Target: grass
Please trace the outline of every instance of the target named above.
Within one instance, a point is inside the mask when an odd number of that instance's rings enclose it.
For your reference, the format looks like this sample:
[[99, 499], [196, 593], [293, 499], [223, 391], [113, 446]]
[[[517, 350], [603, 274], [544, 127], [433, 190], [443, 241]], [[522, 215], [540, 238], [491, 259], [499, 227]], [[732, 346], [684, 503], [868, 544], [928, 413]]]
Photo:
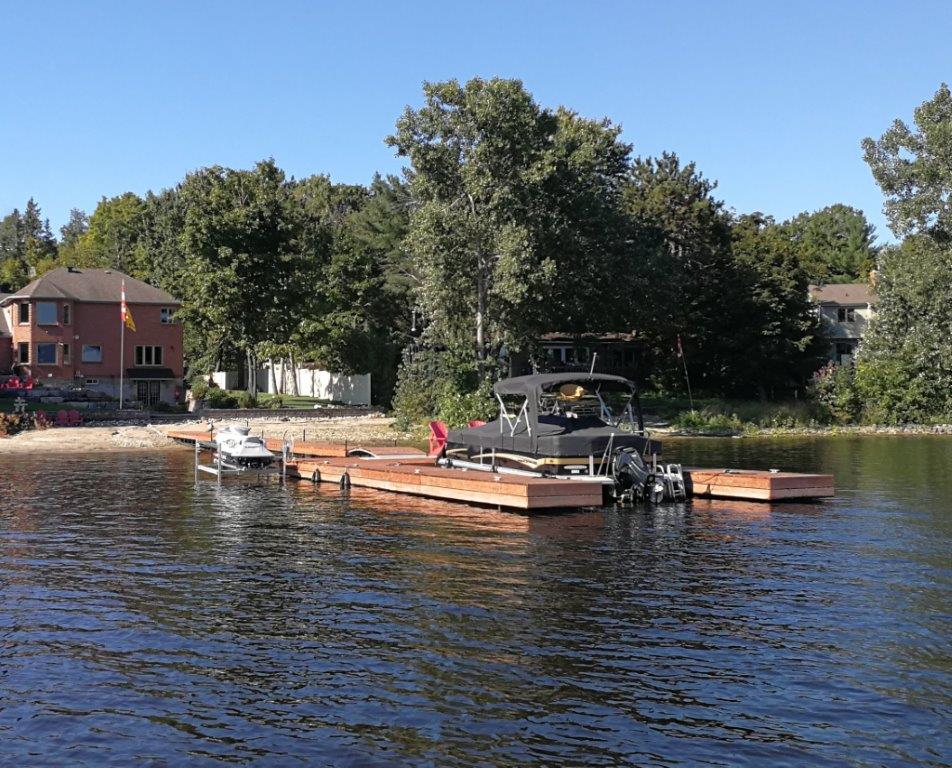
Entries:
[[[285, 409], [313, 409], [315, 405], [327, 406], [332, 405], [343, 405], [343, 403], [309, 396], [275, 395], [262, 394], [258, 396], [258, 403], [257, 407], [265, 408], [274, 407], [279, 407]], [[276, 399], [279, 404], [271, 405]]]
[[715, 398], [695, 398], [692, 410], [690, 401], [686, 398], [643, 395], [641, 399], [643, 411], [649, 419], [653, 417], [685, 430], [716, 434], [734, 434], [757, 431], [764, 428], [792, 429], [817, 426], [822, 423], [816, 406], [811, 402], [800, 400], [777, 402], [765, 402], [753, 400], [730, 400]]
[[[49, 413], [54, 413], [68, 408], [62, 403], [41, 403], [33, 401], [28, 401], [26, 409], [29, 412], [43, 411]], [[0, 401], [0, 413], [13, 413], [15, 398], [2, 398]]]

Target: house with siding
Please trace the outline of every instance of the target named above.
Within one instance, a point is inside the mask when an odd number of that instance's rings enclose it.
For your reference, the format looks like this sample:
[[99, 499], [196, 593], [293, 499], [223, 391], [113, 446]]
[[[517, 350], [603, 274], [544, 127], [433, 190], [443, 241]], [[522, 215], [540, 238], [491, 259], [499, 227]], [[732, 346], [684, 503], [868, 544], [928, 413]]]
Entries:
[[821, 286], [810, 285], [809, 290], [810, 298], [814, 303], [822, 323], [823, 333], [829, 344], [829, 359], [839, 364], [851, 362], [870, 320], [874, 317], [877, 298], [869, 283], [852, 283], [850, 284], [832, 284]]
[[[124, 399], [141, 401], [146, 407], [161, 402], [172, 403], [181, 398], [183, 373], [183, 329], [174, 316], [181, 303], [165, 291], [114, 270], [67, 267], [51, 270], [12, 294], [0, 296], [0, 372], [10, 371], [48, 387], [80, 387], [115, 397], [119, 395], [120, 370], [124, 369]], [[125, 285], [127, 305], [137, 330], [126, 329], [120, 355], [121, 321], [120, 306], [123, 281]]]

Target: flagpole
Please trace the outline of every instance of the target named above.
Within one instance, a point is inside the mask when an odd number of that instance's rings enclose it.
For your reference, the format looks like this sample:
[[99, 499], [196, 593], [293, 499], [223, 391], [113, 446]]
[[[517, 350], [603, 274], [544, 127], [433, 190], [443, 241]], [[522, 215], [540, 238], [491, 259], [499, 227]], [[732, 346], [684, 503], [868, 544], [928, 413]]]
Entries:
[[127, 318], [127, 310], [124, 278], [121, 283], [120, 320], [121, 329], [120, 334], [120, 366], [119, 389], [119, 409], [122, 410], [124, 399], [124, 334]]
[[[124, 310], [121, 314], [120, 354], [119, 405], [119, 410], [122, 410], [123, 406], [124, 372], [124, 333], [126, 322], [125, 324]], [[124, 308], [124, 295], [123, 297], [123, 310]]]
[[680, 335], [677, 336], [678, 356], [681, 358], [684, 370], [691, 411], [694, 411], [693, 395], [692, 394], [686, 359], [681, 341]]

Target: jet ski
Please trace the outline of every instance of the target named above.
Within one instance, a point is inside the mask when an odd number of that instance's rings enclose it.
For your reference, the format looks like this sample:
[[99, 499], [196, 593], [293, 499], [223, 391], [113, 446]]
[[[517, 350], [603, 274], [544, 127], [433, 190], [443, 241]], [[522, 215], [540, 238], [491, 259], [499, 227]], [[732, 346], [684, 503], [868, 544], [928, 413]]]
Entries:
[[225, 428], [216, 433], [214, 439], [218, 453], [223, 461], [240, 467], [253, 468], [263, 468], [268, 466], [275, 460], [276, 455], [268, 450], [262, 438], [250, 436], [250, 428], [232, 425]]

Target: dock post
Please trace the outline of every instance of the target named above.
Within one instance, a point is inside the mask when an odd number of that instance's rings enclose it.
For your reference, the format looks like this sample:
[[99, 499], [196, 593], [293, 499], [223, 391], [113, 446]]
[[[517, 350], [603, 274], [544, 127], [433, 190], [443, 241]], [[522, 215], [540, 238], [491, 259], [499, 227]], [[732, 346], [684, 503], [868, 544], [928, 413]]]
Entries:
[[196, 439], [194, 443], [194, 480], [197, 485], [199, 476], [200, 444], [200, 440]]

